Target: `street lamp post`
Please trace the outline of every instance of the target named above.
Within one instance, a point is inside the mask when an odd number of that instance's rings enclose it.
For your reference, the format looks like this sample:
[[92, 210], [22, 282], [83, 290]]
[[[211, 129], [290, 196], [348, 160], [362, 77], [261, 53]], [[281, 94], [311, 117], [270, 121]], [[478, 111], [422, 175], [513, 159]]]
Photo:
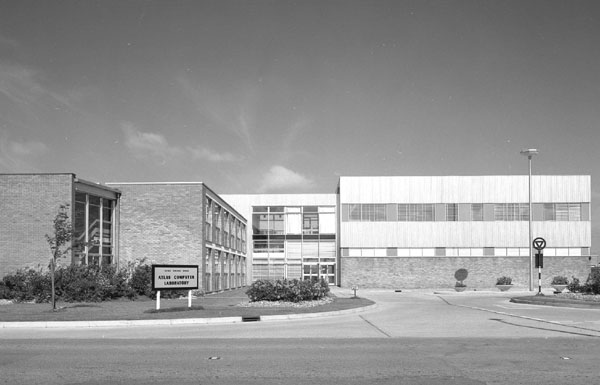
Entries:
[[532, 228], [531, 224], [532, 222], [532, 190], [531, 186], [532, 172], [532, 157], [540, 152], [536, 149], [525, 149], [520, 152], [523, 155], [528, 157], [529, 171], [528, 185], [529, 195], [529, 202], [528, 229], [529, 235], [528, 239], [529, 247], [529, 290], [533, 292], [533, 261]]

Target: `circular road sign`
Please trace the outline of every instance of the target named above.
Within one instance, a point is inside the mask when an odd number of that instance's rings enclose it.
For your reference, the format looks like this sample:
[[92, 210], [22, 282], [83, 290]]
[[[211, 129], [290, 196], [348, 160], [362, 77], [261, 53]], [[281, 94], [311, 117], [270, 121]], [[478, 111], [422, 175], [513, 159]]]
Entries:
[[546, 246], [546, 242], [543, 238], [539, 237], [533, 240], [533, 246], [536, 250], [540, 251], [544, 249]]

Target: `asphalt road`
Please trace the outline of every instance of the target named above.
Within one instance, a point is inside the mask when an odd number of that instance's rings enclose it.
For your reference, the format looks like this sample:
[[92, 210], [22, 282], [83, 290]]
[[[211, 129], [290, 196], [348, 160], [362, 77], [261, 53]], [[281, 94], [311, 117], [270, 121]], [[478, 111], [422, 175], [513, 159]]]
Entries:
[[340, 316], [310, 319], [215, 325], [150, 326], [84, 329], [0, 329], [0, 384], [280, 384], [285, 383], [372, 384], [598, 384], [600, 348], [600, 310], [557, 308], [508, 303], [509, 294], [443, 295], [370, 291], [361, 294], [377, 301], [377, 307], [365, 312]]

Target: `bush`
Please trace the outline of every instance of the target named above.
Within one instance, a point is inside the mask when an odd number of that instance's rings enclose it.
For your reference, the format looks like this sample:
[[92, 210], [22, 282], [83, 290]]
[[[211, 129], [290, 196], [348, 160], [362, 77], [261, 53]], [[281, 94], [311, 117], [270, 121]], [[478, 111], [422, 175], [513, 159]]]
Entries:
[[579, 279], [573, 276], [571, 281], [568, 285], [567, 288], [570, 292], [575, 293], [579, 293], [584, 291], [584, 286], [582, 285], [581, 284]]
[[329, 285], [323, 278], [320, 281], [314, 280], [282, 279], [284, 280], [258, 280], [254, 282], [246, 292], [251, 301], [281, 301], [296, 302], [321, 299], [329, 293]]
[[[57, 298], [67, 302], [95, 302], [123, 297], [134, 298], [135, 293], [128, 284], [128, 275], [125, 269], [117, 270], [115, 266], [108, 265], [101, 268], [97, 266], [81, 266], [72, 265], [56, 269], [55, 274], [55, 290]], [[14, 274], [10, 274], [3, 277], [0, 289], [0, 296], [20, 302], [28, 301], [47, 302], [51, 301], [51, 285], [50, 272], [35, 269], [18, 269]]]
[[2, 282], [5, 288], [3, 296], [8, 299], [13, 299], [19, 302], [35, 301], [36, 302], [48, 302], [51, 297], [51, 285], [50, 278], [48, 273], [43, 273], [41, 269], [36, 270], [32, 268], [20, 269], [13, 274], [9, 274], [4, 277]]
[[151, 297], [153, 293], [152, 292], [152, 267], [149, 265], [138, 265], [133, 269], [130, 281], [130, 285], [132, 289], [137, 295], [141, 295]]
[[10, 289], [2, 282], [4, 281], [0, 281], [0, 299], [11, 299], [10, 293]]
[[512, 278], [507, 276], [504, 276], [497, 278], [497, 282], [496, 285], [511, 285], [512, 283]]
[[584, 287], [586, 292], [590, 293], [591, 294], [600, 294], [600, 268], [592, 268], [592, 269], [587, 279]]
[[552, 280], [551, 285], [568, 285], [568, 279], [564, 276], [554, 276]]

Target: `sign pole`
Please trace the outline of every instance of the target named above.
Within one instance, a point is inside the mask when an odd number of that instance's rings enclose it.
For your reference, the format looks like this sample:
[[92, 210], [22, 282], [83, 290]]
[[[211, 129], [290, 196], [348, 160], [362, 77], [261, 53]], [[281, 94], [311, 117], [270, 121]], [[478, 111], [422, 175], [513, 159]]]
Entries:
[[538, 295], [542, 295], [542, 288], [541, 273], [542, 271], [541, 264], [538, 268]]
[[157, 291], [156, 304], [156, 310], [160, 310], [160, 290]]
[[543, 266], [543, 250], [546, 246], [546, 242], [542, 237], [535, 238], [530, 246], [532, 246], [539, 252], [536, 255], [536, 267], [538, 267], [538, 296], [543, 296], [541, 289], [542, 283], [541, 278], [541, 274]]
[[191, 308], [192, 304], [192, 290], [189, 290], [188, 293], [188, 308]]

